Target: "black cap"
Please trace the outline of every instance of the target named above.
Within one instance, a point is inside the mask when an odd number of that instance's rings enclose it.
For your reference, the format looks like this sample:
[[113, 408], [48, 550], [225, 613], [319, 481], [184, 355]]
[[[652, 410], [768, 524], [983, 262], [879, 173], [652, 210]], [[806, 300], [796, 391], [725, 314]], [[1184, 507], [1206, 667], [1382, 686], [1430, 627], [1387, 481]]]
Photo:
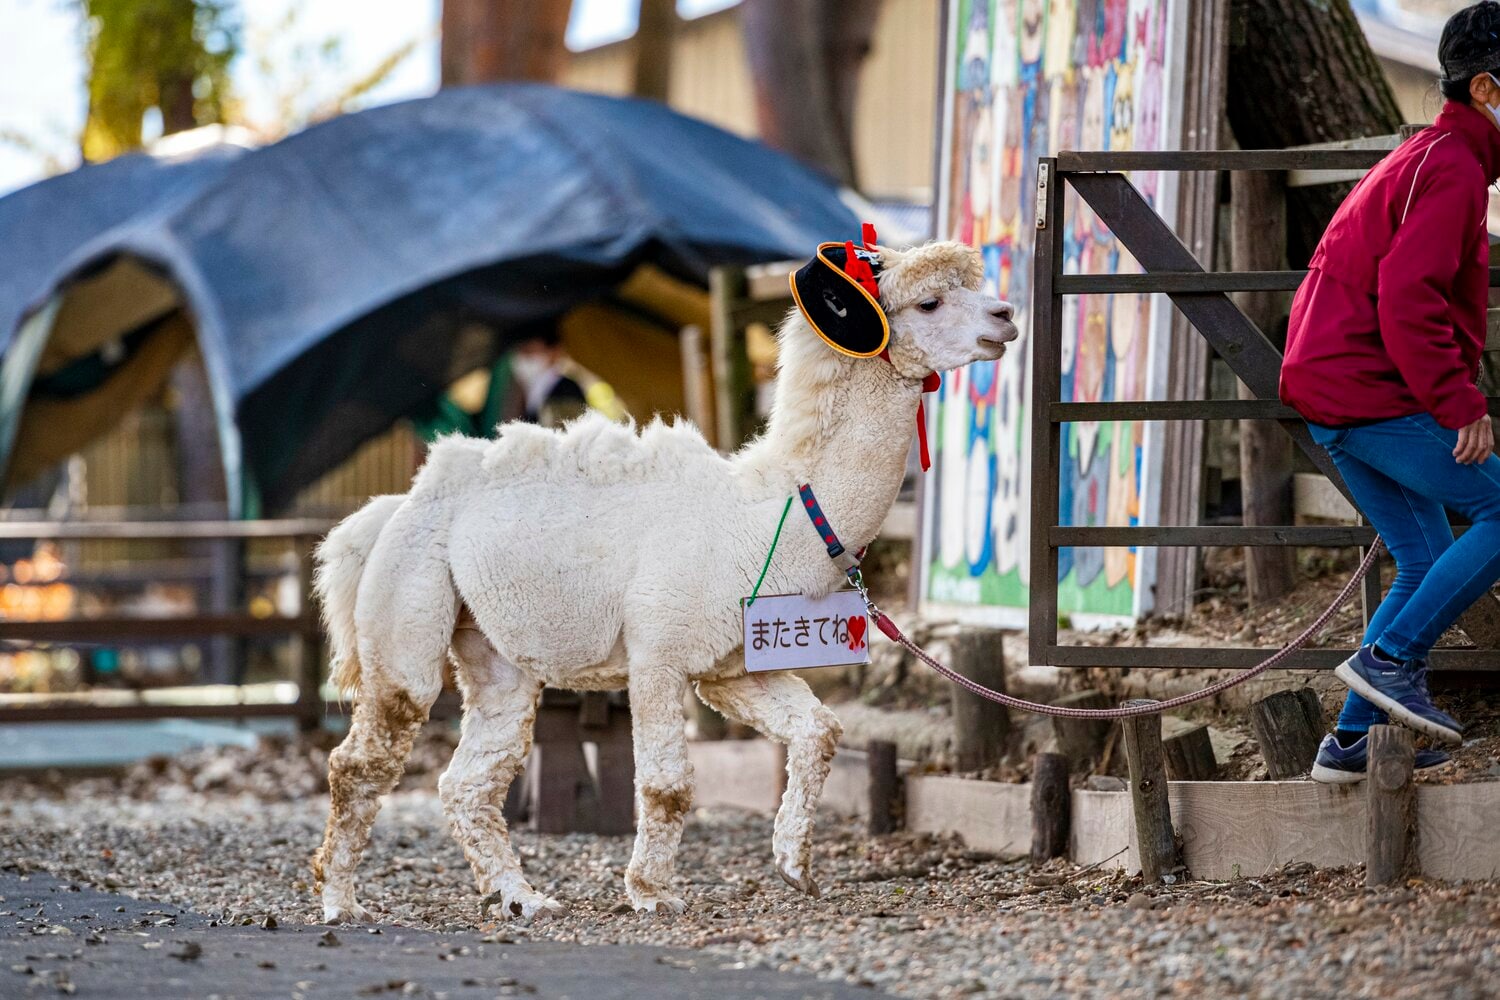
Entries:
[[1486, 72], [1500, 70], [1500, 3], [1486, 0], [1462, 9], [1451, 16], [1445, 24], [1440, 38], [1438, 56], [1444, 80], [1466, 84], [1475, 76]]
[[[848, 249], [852, 244], [832, 242], [819, 245], [815, 257], [791, 276], [792, 293], [800, 310], [823, 340], [840, 352], [855, 357], [872, 357], [884, 350], [889, 340], [889, 326], [885, 313], [878, 300], [854, 277], [848, 273]], [[856, 248], [854, 252], [858, 260], [868, 265], [872, 276], [879, 273], [881, 267], [878, 252]]]

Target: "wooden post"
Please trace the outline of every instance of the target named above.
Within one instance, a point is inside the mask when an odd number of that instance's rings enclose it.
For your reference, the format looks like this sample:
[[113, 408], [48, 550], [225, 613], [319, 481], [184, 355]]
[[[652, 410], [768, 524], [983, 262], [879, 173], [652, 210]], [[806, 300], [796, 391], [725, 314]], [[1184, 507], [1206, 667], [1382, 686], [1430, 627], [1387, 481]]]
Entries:
[[1215, 779], [1218, 771], [1218, 765], [1207, 726], [1197, 726], [1163, 741], [1163, 747], [1169, 780], [1188, 781], [1206, 781]]
[[632, 92], [635, 96], [668, 103], [674, 46], [678, 17], [674, 0], [641, 0], [635, 40]]
[[696, 425], [710, 445], [716, 445], [717, 423], [706, 335], [698, 325], [687, 325], [679, 332], [683, 375], [683, 395], [686, 414]]
[[1057, 753], [1039, 753], [1033, 756], [1031, 805], [1032, 813], [1032, 830], [1031, 859], [1032, 865], [1041, 865], [1052, 858], [1066, 856], [1069, 846], [1071, 798], [1069, 783], [1069, 761], [1065, 755]]
[[1320, 698], [1317, 692], [1312, 687], [1303, 687], [1293, 692], [1299, 699], [1310, 725], [1319, 733], [1325, 731], [1326, 723]]
[[[1202, 0], [1186, 5], [1184, 78], [1194, 82], [1183, 94], [1181, 145], [1182, 149], [1220, 149], [1228, 68], [1229, 0]], [[1160, 523], [1184, 525], [1200, 524], [1203, 511], [1205, 421], [1168, 421], [1161, 431], [1165, 467], [1174, 471], [1161, 482]], [[1187, 172], [1178, 175], [1176, 232], [1205, 270], [1216, 270], [1220, 174]], [[1178, 310], [1172, 310], [1170, 336], [1166, 346], [1166, 399], [1206, 399], [1211, 350], [1207, 341]], [[1200, 549], [1188, 546], [1158, 548], [1154, 605], [1160, 614], [1181, 615], [1191, 609], [1199, 583]]]
[[569, 833], [578, 831], [580, 795], [593, 796], [593, 786], [580, 740], [579, 719], [579, 700], [570, 693], [547, 689], [543, 694], [536, 716], [533, 748], [530, 765], [531, 778], [529, 790], [532, 828], [541, 833]]
[[[1099, 757], [1114, 725], [1110, 720], [1074, 719], [1052, 717], [1052, 724], [1059, 752], [1067, 756], [1074, 771], [1087, 771]], [[1111, 707], [1110, 699], [1100, 691], [1089, 689], [1062, 696], [1053, 703], [1059, 706], [1089, 709], [1102, 709]]]
[[[245, 543], [239, 539], [219, 539], [190, 546], [190, 551], [208, 550], [211, 576], [208, 585], [208, 610], [216, 614], [238, 614], [244, 611]], [[204, 682], [218, 684], [240, 684], [244, 682], [245, 659], [245, 639], [238, 636], [213, 636], [208, 643], [208, 654]], [[311, 545], [305, 551], [299, 546], [297, 553], [299, 564], [299, 583], [305, 583], [300, 574], [311, 572]], [[304, 608], [307, 613], [317, 613], [310, 587], [304, 586], [301, 592], [304, 599]]]
[[1267, 766], [1268, 776], [1273, 780], [1287, 779], [1307, 772], [1311, 767], [1323, 735], [1322, 729], [1310, 720], [1304, 700], [1294, 691], [1278, 691], [1253, 704], [1251, 711], [1251, 727]]
[[[305, 732], [321, 728], [324, 718], [324, 704], [321, 689], [323, 661], [322, 631], [315, 626], [304, 626], [293, 638], [294, 645], [293, 662], [298, 685], [298, 719], [300, 728]], [[300, 536], [293, 539], [294, 550], [298, 566], [298, 578], [300, 594], [299, 609], [302, 618], [313, 618], [317, 613], [313, 583], [313, 552], [317, 538]], [[236, 550], [243, 557], [243, 544], [239, 543]], [[235, 683], [239, 683], [244, 678], [236, 676]]]
[[867, 749], [869, 811], [868, 830], [871, 836], [891, 834], [898, 828], [898, 817], [902, 789], [897, 767], [897, 747], [894, 742], [881, 740], [870, 740]]
[[1414, 750], [1410, 731], [1393, 726], [1372, 726], [1368, 735], [1367, 844], [1366, 885], [1372, 887], [1397, 884], [1417, 872], [1417, 837], [1416, 790], [1413, 780]]
[[[1268, 171], [1236, 171], [1231, 174], [1232, 243], [1231, 264], [1234, 271], [1276, 270], [1285, 267], [1286, 199], [1283, 175]], [[1275, 526], [1293, 524], [1292, 487], [1294, 443], [1275, 422], [1248, 420], [1239, 422], [1243, 523], [1248, 526]], [[1291, 591], [1295, 584], [1295, 549], [1285, 546], [1247, 546], [1244, 550], [1248, 595], [1253, 606], [1275, 601]], [[1239, 292], [1234, 299], [1248, 318], [1273, 341], [1277, 340], [1275, 329], [1286, 309], [1284, 292]], [[1241, 382], [1240, 398], [1254, 398], [1254, 394]]]
[[[960, 772], [977, 770], [998, 764], [1006, 749], [1010, 733], [1010, 717], [1005, 707], [976, 695], [957, 685], [952, 685], [952, 694], [957, 765]], [[1000, 692], [1005, 691], [1005, 670], [1003, 648], [1004, 632], [998, 629], [966, 628], [955, 636], [951, 644], [953, 667], [957, 672], [981, 685]]]
[[733, 452], [752, 434], [755, 424], [755, 388], [752, 367], [748, 354], [746, 334], [734, 306], [746, 295], [746, 276], [743, 268], [723, 266], [710, 270], [710, 352], [716, 415], [715, 444], [721, 451]]
[[[1178, 866], [1178, 854], [1171, 818], [1159, 713], [1127, 718], [1121, 721], [1129, 769], [1133, 813], [1142, 875], [1147, 882], [1155, 882]], [[1126, 702], [1130, 706], [1158, 703], [1150, 699]]]
[[607, 695], [606, 716], [603, 727], [585, 733], [585, 738], [596, 744], [598, 807], [593, 832], [603, 835], [624, 835], [634, 832], [634, 771], [630, 708], [623, 695]]
[[529, 789], [529, 756], [528, 761], [512, 778], [502, 809], [502, 817], [509, 826], [514, 827], [529, 820], [531, 811]]

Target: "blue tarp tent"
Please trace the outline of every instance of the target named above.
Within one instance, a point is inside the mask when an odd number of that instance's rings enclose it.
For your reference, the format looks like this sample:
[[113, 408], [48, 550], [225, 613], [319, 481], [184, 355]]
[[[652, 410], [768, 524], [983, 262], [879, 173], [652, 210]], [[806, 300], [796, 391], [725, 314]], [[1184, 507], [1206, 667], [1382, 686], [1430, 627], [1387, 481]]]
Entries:
[[[652, 103], [521, 83], [454, 90], [334, 119], [267, 148], [175, 165], [135, 157], [35, 185], [0, 200], [0, 306], [0, 448], [11, 482], [76, 448], [77, 429], [99, 422], [90, 400], [118, 412], [122, 378], [137, 386], [162, 378], [185, 328], [197, 339], [214, 397], [231, 499], [253, 491], [272, 510], [398, 418], [428, 403], [457, 377], [494, 357], [508, 329], [604, 298], [643, 264], [702, 285], [711, 266], [802, 257], [822, 240], [857, 236], [858, 219], [829, 180], [778, 153]], [[49, 220], [83, 201], [111, 206], [90, 215], [99, 231], [37, 251]], [[133, 197], [139, 210], [121, 215], [118, 204]]]

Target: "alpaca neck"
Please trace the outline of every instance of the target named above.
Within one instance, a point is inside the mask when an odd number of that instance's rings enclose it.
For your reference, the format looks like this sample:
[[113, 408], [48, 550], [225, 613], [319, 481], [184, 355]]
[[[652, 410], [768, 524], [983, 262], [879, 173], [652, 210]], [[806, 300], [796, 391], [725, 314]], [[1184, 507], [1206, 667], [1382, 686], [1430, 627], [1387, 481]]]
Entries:
[[[798, 483], [810, 484], [843, 543], [852, 550], [865, 546], [875, 537], [897, 495], [904, 477], [921, 384], [901, 377], [881, 359], [855, 359], [815, 354], [810, 365], [800, 365], [792, 357], [779, 374], [776, 404], [766, 434], [740, 453], [744, 465], [757, 471], [775, 491], [794, 489]], [[814, 350], [833, 354], [820, 344]]]

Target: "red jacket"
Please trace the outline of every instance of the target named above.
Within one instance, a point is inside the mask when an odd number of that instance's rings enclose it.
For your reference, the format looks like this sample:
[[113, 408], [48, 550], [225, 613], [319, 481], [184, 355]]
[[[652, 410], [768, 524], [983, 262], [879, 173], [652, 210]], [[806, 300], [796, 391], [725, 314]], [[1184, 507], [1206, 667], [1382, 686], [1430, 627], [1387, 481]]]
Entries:
[[1486, 224], [1487, 188], [1500, 174], [1500, 131], [1488, 115], [1464, 104], [1448, 101], [1434, 124], [1400, 145], [1364, 177], [1336, 212], [1310, 263], [1310, 271], [1294, 298], [1280, 384], [1280, 398], [1309, 421], [1327, 426], [1345, 426], [1427, 412], [1446, 428], [1460, 429], [1487, 413], [1486, 399], [1474, 385], [1486, 334], [1489, 252]]

